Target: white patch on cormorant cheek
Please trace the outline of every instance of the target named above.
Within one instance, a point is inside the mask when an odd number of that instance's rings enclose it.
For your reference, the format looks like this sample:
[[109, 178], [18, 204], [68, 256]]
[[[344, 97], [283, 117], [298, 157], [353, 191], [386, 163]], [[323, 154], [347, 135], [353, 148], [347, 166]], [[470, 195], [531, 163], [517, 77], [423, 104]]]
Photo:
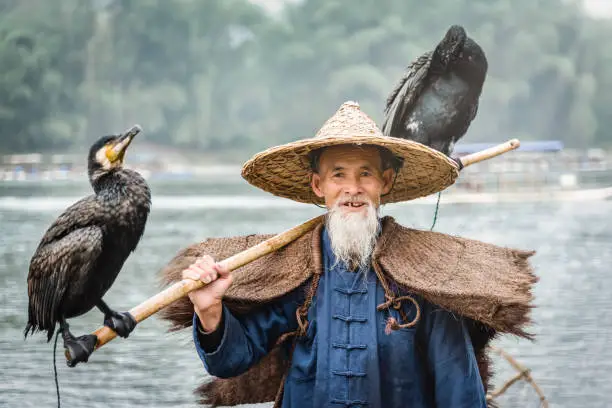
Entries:
[[103, 170], [107, 171], [111, 170], [113, 166], [112, 164], [106, 155], [106, 152], [107, 148], [105, 145], [104, 147], [97, 151], [95, 158], [96, 160], [101, 166]]
[[96, 181], [103, 175], [110, 171], [114, 165], [110, 161], [106, 155], [107, 146], [104, 146], [96, 152], [94, 159], [96, 163], [100, 164], [100, 168], [97, 168], [90, 176], [92, 181]]

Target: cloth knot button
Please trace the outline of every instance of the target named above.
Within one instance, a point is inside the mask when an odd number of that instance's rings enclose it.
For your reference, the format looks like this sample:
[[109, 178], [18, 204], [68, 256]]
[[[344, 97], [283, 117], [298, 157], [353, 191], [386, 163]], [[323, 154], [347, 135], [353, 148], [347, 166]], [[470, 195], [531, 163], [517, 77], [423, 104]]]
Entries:
[[348, 323], [355, 322], [363, 323], [367, 322], [367, 318], [363, 317], [349, 316], [345, 316], [336, 314], [332, 316], [335, 319], [341, 320]]

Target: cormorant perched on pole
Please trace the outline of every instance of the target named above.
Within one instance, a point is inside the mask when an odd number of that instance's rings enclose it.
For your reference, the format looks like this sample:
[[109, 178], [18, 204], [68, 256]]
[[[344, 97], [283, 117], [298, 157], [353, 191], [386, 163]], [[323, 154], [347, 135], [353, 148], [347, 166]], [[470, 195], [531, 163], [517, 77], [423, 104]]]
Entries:
[[90, 147], [88, 159], [88, 175], [94, 194], [77, 201], [55, 220], [43, 237], [31, 260], [28, 277], [29, 317], [24, 333], [26, 338], [29, 331], [47, 331], [47, 342], [51, 340], [58, 322], [66, 350], [79, 361], [85, 361], [94, 350], [97, 340], [96, 336], [90, 334], [76, 338], [70, 333], [67, 319], [82, 315], [96, 306], [104, 315], [104, 324], [114, 330], [120, 337], [127, 337], [136, 326], [136, 320], [127, 312], [118, 312], [111, 309], [102, 299], [115, 280], [128, 256], [136, 247], [144, 231], [151, 204], [150, 190], [145, 180], [139, 173], [122, 167], [126, 149], [141, 129], [137, 124], [122, 135], [103, 136]]
[[413, 140], [435, 149], [449, 156], [452, 152], [455, 144], [467, 131], [477, 112], [479, 100], [488, 68], [488, 62], [482, 49], [475, 41], [468, 37], [463, 27], [453, 24], [433, 51], [425, 53], [412, 62], [404, 75], [388, 97], [385, 110], [385, 118], [382, 128], [384, 135]]

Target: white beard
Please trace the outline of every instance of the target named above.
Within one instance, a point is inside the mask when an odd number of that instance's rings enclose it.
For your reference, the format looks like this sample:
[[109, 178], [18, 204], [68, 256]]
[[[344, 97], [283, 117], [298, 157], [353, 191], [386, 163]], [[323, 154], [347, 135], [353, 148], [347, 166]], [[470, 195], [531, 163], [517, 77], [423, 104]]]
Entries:
[[[354, 267], [358, 267], [359, 271], [365, 273], [369, 270], [370, 260], [376, 241], [379, 230], [378, 212], [374, 205], [368, 199], [361, 196], [355, 196], [349, 199], [340, 199], [329, 211], [326, 218], [326, 226], [333, 252], [337, 259], [336, 263], [343, 262], [350, 270]], [[343, 204], [351, 201], [359, 201], [368, 203], [366, 213], [354, 212], [344, 212], [342, 208]]]

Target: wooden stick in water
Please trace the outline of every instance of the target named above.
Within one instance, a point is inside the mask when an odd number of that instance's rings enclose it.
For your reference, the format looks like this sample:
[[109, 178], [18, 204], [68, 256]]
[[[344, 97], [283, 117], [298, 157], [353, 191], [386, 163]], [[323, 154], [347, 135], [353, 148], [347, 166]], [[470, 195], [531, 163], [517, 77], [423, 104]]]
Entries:
[[548, 402], [543, 392], [531, 375], [531, 370], [523, 366], [516, 360], [502, 349], [493, 346], [489, 346], [492, 351], [496, 352], [507, 360], [514, 369], [518, 371], [518, 374], [513, 377], [509, 380], [499, 389], [490, 393], [487, 397], [487, 401], [491, 401], [503, 394], [516, 382], [524, 378], [533, 388], [537, 394], [540, 400], [540, 406], [544, 408], [548, 408]]
[[[323, 221], [323, 215], [311, 219], [302, 224], [292, 228], [235, 255], [221, 261], [231, 271], [258, 259], [283, 247], [292, 242], [314, 228]], [[190, 279], [185, 279], [174, 284], [143, 302], [129, 311], [137, 322], [141, 322], [155, 313], [186, 295], [190, 292], [204, 286], [203, 282]], [[464, 167], [480, 161], [486, 160], [517, 148], [519, 144], [518, 140], [514, 139], [495, 147], [471, 154], [460, 159]], [[96, 350], [116, 337], [116, 333], [108, 327], [104, 326], [92, 333], [98, 338]], [[71, 361], [74, 357], [66, 353], [67, 360]]]

